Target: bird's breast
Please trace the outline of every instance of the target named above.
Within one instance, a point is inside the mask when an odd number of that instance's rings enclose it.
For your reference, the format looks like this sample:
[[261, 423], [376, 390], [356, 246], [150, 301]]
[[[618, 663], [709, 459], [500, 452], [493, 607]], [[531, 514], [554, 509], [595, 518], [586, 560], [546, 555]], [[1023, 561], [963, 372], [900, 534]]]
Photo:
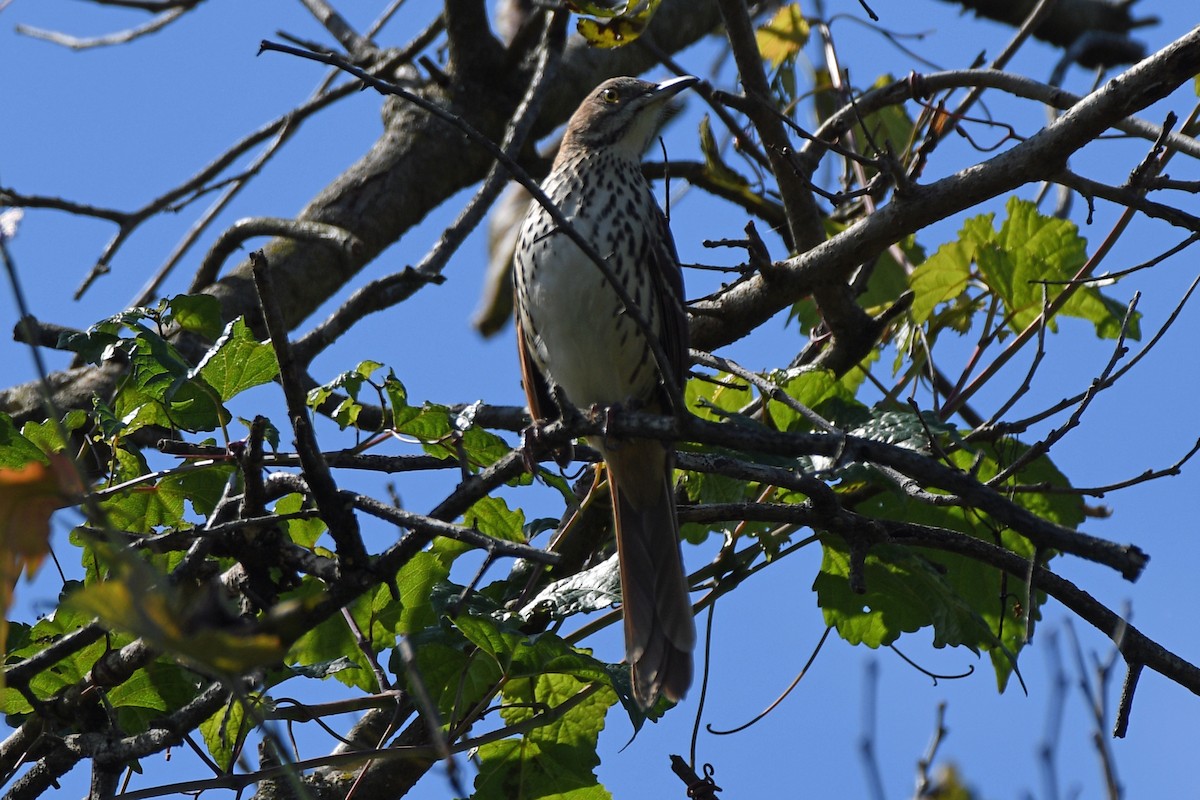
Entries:
[[[553, 384], [560, 386], [572, 403], [580, 408], [648, 399], [658, 386], [658, 372], [644, 332], [628, 312], [608, 278], [535, 201], [524, 223], [517, 249], [517, 275], [518, 310], [534, 362]], [[658, 336], [661, 322], [658, 304], [651, 295], [651, 282], [647, 273], [655, 211], [653, 197], [636, 166], [630, 171], [610, 164], [592, 174], [551, 175], [543, 187], [577, 232], [592, 244]]]

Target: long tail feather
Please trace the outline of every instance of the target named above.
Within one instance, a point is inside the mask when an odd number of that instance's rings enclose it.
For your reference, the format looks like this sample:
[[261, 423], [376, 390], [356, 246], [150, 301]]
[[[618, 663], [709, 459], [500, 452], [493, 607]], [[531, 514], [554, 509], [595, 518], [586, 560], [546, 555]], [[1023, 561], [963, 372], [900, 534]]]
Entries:
[[619, 554], [627, 657], [631, 666], [634, 698], [642, 708], [650, 708], [661, 693], [675, 702], [682, 698], [692, 682], [692, 652], [695, 642], [695, 627], [680, 548], [672, 482], [673, 460], [667, 448], [657, 441], [637, 440], [614, 443], [604, 449], [609, 470]]

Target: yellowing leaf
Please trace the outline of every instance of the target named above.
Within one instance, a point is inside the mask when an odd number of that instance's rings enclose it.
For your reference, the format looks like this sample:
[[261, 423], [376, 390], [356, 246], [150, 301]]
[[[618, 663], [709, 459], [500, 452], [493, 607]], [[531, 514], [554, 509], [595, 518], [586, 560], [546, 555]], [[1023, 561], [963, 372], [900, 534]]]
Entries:
[[11, 604], [14, 587], [22, 572], [32, 576], [49, 550], [50, 517], [55, 510], [71, 504], [82, 491], [77, 471], [67, 456], [56, 454], [49, 457], [49, 464], [34, 460], [21, 467], [0, 467], [0, 612], [0, 652], [5, 652], [7, 632], [7, 611]]
[[268, 665], [281, 660], [287, 649], [286, 637], [275, 631], [245, 624], [224, 607], [217, 587], [211, 584], [188, 589], [170, 584], [166, 577], [132, 555], [114, 552], [121, 566], [110, 579], [78, 591], [66, 601], [71, 607], [97, 616], [107, 625], [143, 638], [156, 649], [161, 650], [188, 664], [219, 675], [237, 675], [255, 667]]
[[722, 159], [716, 139], [712, 131], [709, 116], [705, 115], [702, 119], [700, 125], [700, 143], [705, 162], [705, 170], [708, 176], [722, 187], [735, 191], [745, 190], [749, 184], [748, 180], [728, 166]]
[[771, 21], [756, 32], [756, 39], [761, 56], [775, 68], [798, 54], [808, 41], [810, 27], [797, 3], [782, 6]]
[[591, 46], [609, 49], [623, 46], [637, 39], [646, 28], [662, 0], [629, 0], [624, 3], [595, 2], [591, 0], [568, 0], [567, 6], [577, 13], [589, 15], [577, 21], [577, 30]]
[[72, 497], [81, 493], [78, 476], [68, 458], [62, 455], [53, 455], [49, 464], [33, 461], [19, 468], [0, 468], [0, 546], [6, 558], [19, 561], [33, 573], [48, 550], [49, 518], [56, 509], [72, 504]]

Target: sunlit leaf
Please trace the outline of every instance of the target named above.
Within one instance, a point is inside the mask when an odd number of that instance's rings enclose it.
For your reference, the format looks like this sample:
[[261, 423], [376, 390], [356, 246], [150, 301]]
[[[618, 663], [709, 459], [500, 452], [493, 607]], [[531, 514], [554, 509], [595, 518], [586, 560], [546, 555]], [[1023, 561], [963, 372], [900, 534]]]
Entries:
[[701, 119], [699, 130], [701, 151], [704, 157], [706, 175], [712, 181], [725, 189], [739, 192], [748, 191], [749, 183], [747, 179], [728, 166], [721, 157], [720, 150], [712, 130], [709, 117], [706, 113]]
[[229, 324], [192, 373], [192, 377], [198, 376], [215, 389], [221, 400], [227, 400], [249, 388], [272, 381], [278, 373], [278, 365], [272, 346], [258, 341], [240, 317]]
[[770, 22], [758, 29], [756, 33], [756, 39], [761, 57], [775, 69], [789, 59], [794, 59], [807, 43], [810, 31], [810, 27], [798, 4], [792, 3], [780, 8]]
[[[606, 800], [612, 796], [599, 783], [594, 771], [600, 763], [595, 751], [599, 733], [604, 727], [606, 711], [617, 701], [612, 688], [602, 688], [547, 725], [538, 726], [519, 736], [484, 745], [478, 752], [480, 768], [475, 784], [475, 800], [519, 800], [523, 798], [555, 798], [559, 800]], [[552, 709], [570, 701], [586, 688], [586, 684], [571, 676], [552, 674], [514, 680], [505, 685], [504, 697], [508, 704], [501, 713], [506, 723], [513, 725], [529, 721], [545, 709]]]
[[527, 612], [547, 613], [554, 619], [563, 619], [574, 614], [589, 613], [609, 608], [621, 598], [617, 557], [615, 555], [588, 569], [547, 585], [527, 606]]
[[[972, 281], [990, 290], [1002, 303], [1008, 329], [1018, 333], [1034, 322], [1049, 304], [1065, 291], [1087, 259], [1087, 244], [1072, 221], [1041, 214], [1033, 203], [1013, 197], [1006, 204], [1007, 215], [997, 231], [992, 213], [966, 219], [956, 242], [946, 244], [913, 272], [910, 285], [915, 294], [911, 317], [920, 324], [931, 319], [935, 308], [944, 302], [962, 299]], [[1125, 306], [1104, 297], [1093, 285], [1070, 286], [1071, 295], [1062, 305], [1057, 314], [1086, 319], [1094, 324], [1098, 337], [1114, 338], [1121, 333]], [[1132, 340], [1140, 337], [1140, 315], [1133, 314], [1125, 332]], [[1050, 331], [1058, 330], [1055, 317], [1045, 323]], [[953, 320], [939, 318], [935, 323], [945, 326]], [[971, 265], [977, 266], [977, 275], [971, 272]], [[963, 307], [973, 314], [972, 306]]]
[[[40, 700], [48, 700], [84, 678], [103, 654], [110, 648], [120, 648], [132, 640], [121, 632], [108, 635], [108, 640], [99, 640], [58, 660], [53, 669], [41, 670], [29, 680], [29, 690]], [[8, 658], [14, 660], [31, 657], [60, 641], [64, 637], [74, 633], [92, 621], [92, 616], [60, 604], [52, 613], [39, 620], [32, 628], [11, 622]], [[0, 711], [6, 714], [27, 714], [33, 710], [28, 701], [16, 688], [0, 688]]]
[[431, 598], [434, 586], [443, 582], [448, 578], [449, 569], [438, 556], [428, 552], [415, 554], [399, 571], [396, 583], [400, 593], [400, 611], [395, 630], [400, 633], [411, 633], [436, 624], [437, 613], [431, 602]]
[[[909, 620], [925, 618], [923, 625], [945, 624], [945, 614], [959, 614], [957, 603], [961, 601], [984, 621], [993, 639], [980, 638], [975, 644], [990, 655], [1001, 691], [1013, 671], [1013, 660], [1023, 649], [1028, 631], [1040, 617], [1041, 593], [1031, 594], [1021, 580], [974, 559], [937, 550], [916, 550], [923, 568], [929, 567], [940, 588], [929, 597], [938, 597], [948, 589], [954, 597], [937, 600], [944, 605], [939, 619], [928, 606], [928, 597], [915, 604], [898, 590], [879, 600], [878, 614], [864, 612], [854, 617], [873, 635], [877, 630], [890, 636], [899, 632], [892, 627], [894, 619]], [[1033, 559], [1037, 553], [1029, 541], [989, 519], [984, 513], [955, 506], [938, 506], [916, 502], [892, 486], [857, 505], [854, 510], [869, 516], [954, 530], [1006, 548], [1024, 559]], [[1084, 521], [1083, 501], [1078, 495], [1060, 491], [1070, 484], [1045, 456], [1026, 465], [1011, 480], [1014, 485], [1046, 485], [1051, 491], [1042, 492], [1021, 491], [1012, 495], [1015, 502], [1042, 517], [1067, 527], [1076, 527]], [[1001, 464], [1010, 462], [1026, 451], [1026, 446], [1010, 440], [972, 450], [958, 449], [946, 455], [957, 468], [973, 470], [979, 479], [986, 482], [1000, 472]], [[893, 572], [911, 570], [905, 561], [894, 559], [890, 568]], [[952, 644], [953, 636], [943, 633], [940, 638]], [[855, 609], [855, 601], [848, 599], [846, 609]], [[871, 576], [867, 574], [868, 591], [872, 593]], [[888, 606], [889, 602], [902, 605], [904, 609]]]
[[662, 0], [633, 0], [611, 3], [588, 0], [567, 0], [567, 6], [577, 13], [587, 15], [577, 20], [577, 30], [590, 45], [606, 49], [624, 46], [637, 39], [645, 30]]
[[997, 645], [998, 641], [981, 616], [955, 593], [935, 566], [904, 548], [887, 545], [873, 547], [862, 569], [867, 592], [859, 595], [850, 589], [850, 554], [842, 542], [831, 538], [823, 541], [823, 561], [814, 587], [827, 624], [834, 626], [841, 637], [852, 644], [864, 644], [871, 648], [892, 644], [904, 633], [912, 633], [925, 627], [932, 627], [935, 647], [963, 645], [977, 653], [984, 644]]
[[164, 713], [178, 709], [194, 698], [204, 681], [194, 671], [187, 669], [170, 659], [160, 658], [134, 672], [128, 680], [106, 692], [106, 702], [117, 709], [123, 729], [131, 733], [138, 733], [148, 728], [151, 721], [162, 717]]
[[[62, 452], [71, 447], [67, 437], [84, 427], [88, 422], [88, 416], [83, 410], [75, 409], [66, 413], [60, 421], [48, 420], [43, 422], [29, 421], [22, 428], [22, 435], [46, 453]], [[0, 441], [0, 463], [4, 457], [4, 443]], [[3, 429], [3, 422], [0, 420], [0, 431]], [[5, 435], [0, 432], [0, 439]]]
[[0, 469], [20, 469], [33, 462], [47, 463], [47, 459], [43, 449], [17, 430], [10, 416], [0, 411]]
[[914, 293], [914, 299], [909, 311], [914, 321], [921, 324], [928, 320], [937, 306], [962, 294], [968, 287], [971, 275], [970, 268], [974, 249], [960, 240], [942, 245], [936, 252], [914, 270], [910, 278], [910, 286]]
[[[242, 746], [246, 736], [253, 727], [253, 721], [247, 719], [246, 709], [241, 699], [232, 698], [209, 718], [200, 724], [199, 728], [209, 752], [219, 767], [224, 770], [231, 770], [236, 755]], [[259, 698], [253, 698], [257, 705]]]
[[524, 514], [520, 509], [512, 510], [502, 498], [487, 496], [476, 502], [464, 515], [464, 524], [494, 538], [506, 541], [524, 543]]
[[[326, 529], [326, 524], [320, 519], [315, 517], [310, 519], [290, 519], [281, 523], [288, 532], [288, 538], [294, 543], [303, 547], [311, 549]], [[304, 496], [298, 493], [292, 493], [284, 496], [277, 501], [273, 511], [280, 516], [295, 513], [304, 508], [305, 500]]]

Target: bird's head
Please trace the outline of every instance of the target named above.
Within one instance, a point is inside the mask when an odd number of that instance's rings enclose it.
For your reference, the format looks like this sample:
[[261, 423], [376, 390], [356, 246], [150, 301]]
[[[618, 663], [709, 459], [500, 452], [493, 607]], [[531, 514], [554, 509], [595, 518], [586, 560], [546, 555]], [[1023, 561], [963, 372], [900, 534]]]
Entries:
[[612, 148], [634, 160], [640, 160], [656, 130], [667, 100], [699, 81], [693, 76], [682, 76], [657, 84], [630, 77], [618, 77], [607, 80], [588, 95], [570, 119], [562, 145], [563, 150]]

